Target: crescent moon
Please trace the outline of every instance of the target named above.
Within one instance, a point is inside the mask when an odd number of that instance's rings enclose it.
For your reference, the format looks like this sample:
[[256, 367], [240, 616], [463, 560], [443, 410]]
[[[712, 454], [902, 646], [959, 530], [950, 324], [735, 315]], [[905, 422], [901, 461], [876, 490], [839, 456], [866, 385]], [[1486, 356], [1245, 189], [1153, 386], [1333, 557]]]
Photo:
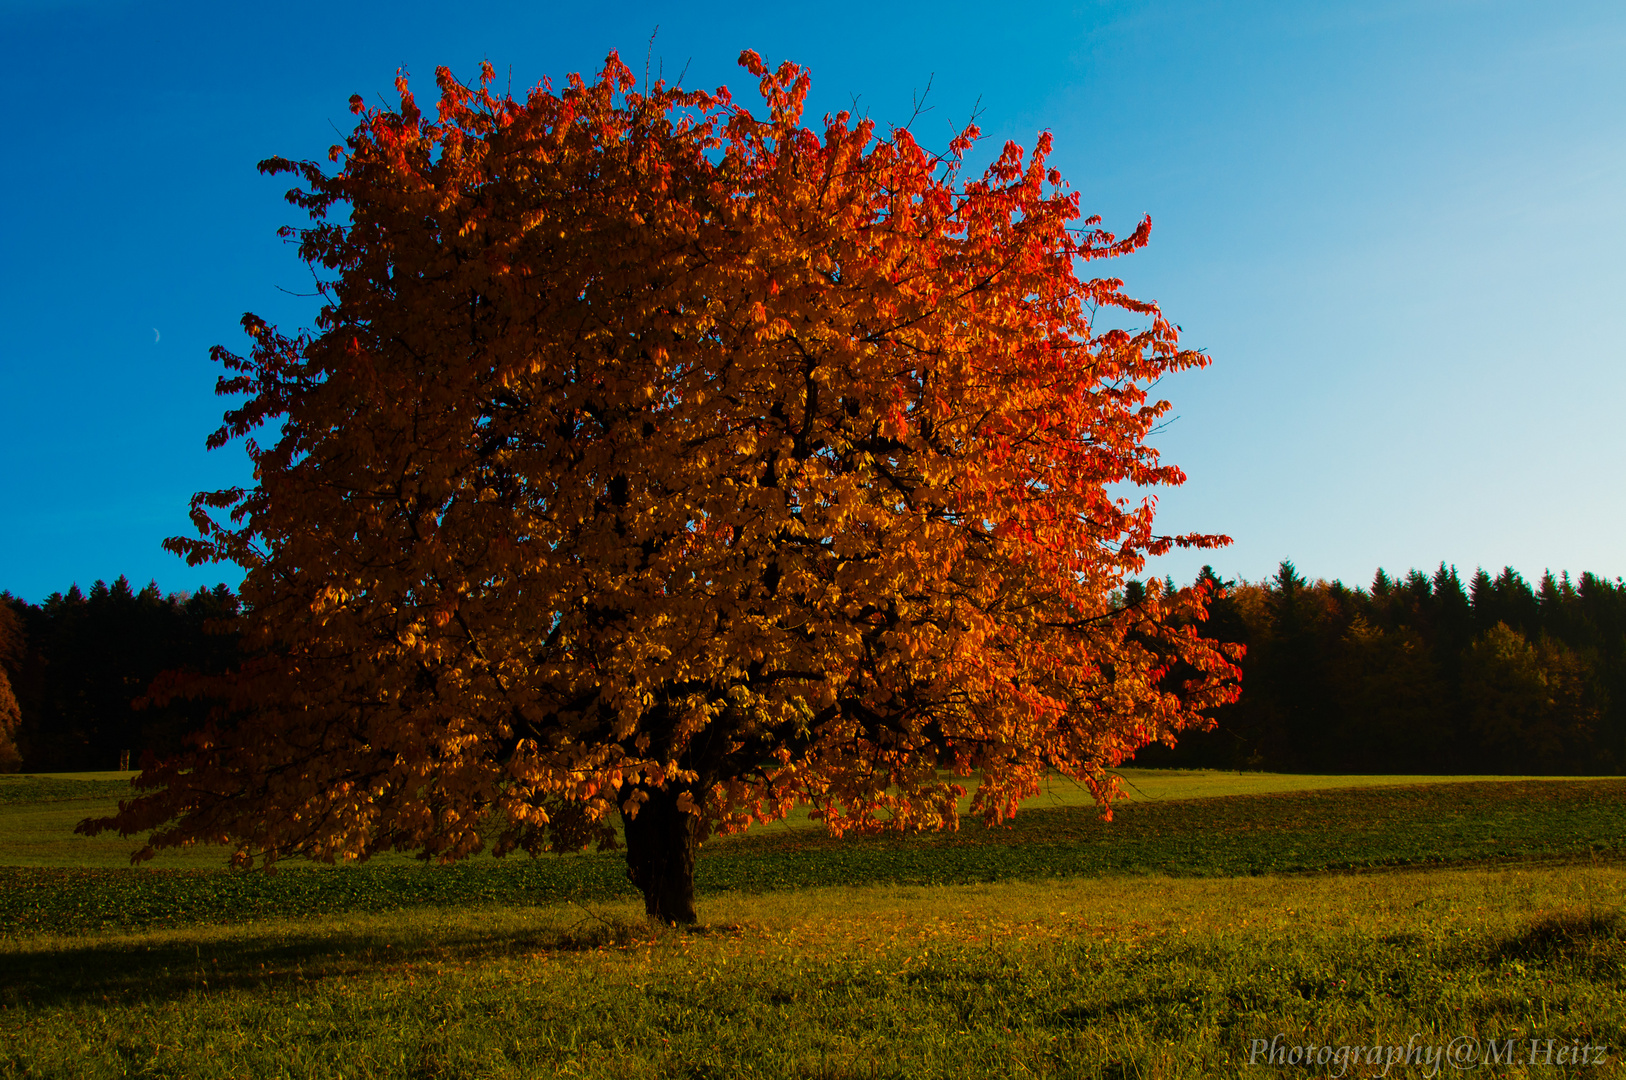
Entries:
[[155, 344], [159, 343], [160, 339], [160, 335], [157, 328], [153, 328], [155, 337]]

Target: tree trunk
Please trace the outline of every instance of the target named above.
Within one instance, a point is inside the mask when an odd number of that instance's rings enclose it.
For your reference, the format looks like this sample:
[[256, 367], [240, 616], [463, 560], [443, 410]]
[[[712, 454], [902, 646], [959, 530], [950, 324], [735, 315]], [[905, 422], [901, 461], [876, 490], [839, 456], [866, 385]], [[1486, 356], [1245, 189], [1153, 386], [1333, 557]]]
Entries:
[[646, 789], [649, 798], [641, 804], [635, 817], [623, 816], [629, 879], [644, 894], [647, 916], [667, 924], [693, 924], [697, 918], [694, 906], [693, 877], [696, 854], [705, 834], [701, 818], [677, 808], [678, 788]]

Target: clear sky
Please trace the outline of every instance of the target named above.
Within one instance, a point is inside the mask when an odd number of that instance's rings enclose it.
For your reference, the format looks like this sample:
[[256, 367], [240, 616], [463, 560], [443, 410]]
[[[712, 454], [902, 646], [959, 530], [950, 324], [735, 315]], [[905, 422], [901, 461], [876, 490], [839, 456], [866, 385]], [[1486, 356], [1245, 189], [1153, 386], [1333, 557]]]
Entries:
[[163, 536], [188, 532], [189, 495], [249, 479], [240, 447], [205, 453], [202, 441], [219, 420], [210, 345], [240, 346], [239, 316], [249, 309], [291, 329], [310, 321], [309, 274], [274, 231], [301, 218], [254, 164], [267, 155], [318, 158], [350, 128], [349, 94], [386, 102], [397, 67], [430, 99], [438, 63], [469, 79], [487, 57], [518, 94], [544, 76], [595, 70], [612, 47], [641, 69], [654, 28], [653, 67], [692, 86], [752, 89], [734, 61], [742, 47], [812, 68], [811, 116], [854, 105], [882, 122], [902, 122], [930, 84], [916, 136], [938, 147], [977, 110], [991, 147], [1054, 132], [1054, 163], [1108, 225], [1127, 232], [1144, 213], [1154, 218], [1152, 246], [1112, 268], [1134, 295], [1157, 300], [1214, 365], [1163, 385], [1178, 417], [1157, 440], [1190, 481], [1160, 498], [1165, 528], [1230, 533], [1232, 548], [1156, 564], [1182, 581], [1208, 560], [1224, 575], [1260, 579], [1289, 557], [1307, 574], [1365, 584], [1375, 571], [1439, 565], [1626, 574], [1626, 425], [1618, 420], [1626, 375], [1626, 5], [1473, 2], [977, 4], [573, 4], [97, 3], [9, 0], [0, 9], [0, 83], [14, 116], [3, 146], [0, 295], [0, 587], [28, 599], [120, 574], [170, 590], [239, 579], [233, 567], [190, 568], [158, 548]]

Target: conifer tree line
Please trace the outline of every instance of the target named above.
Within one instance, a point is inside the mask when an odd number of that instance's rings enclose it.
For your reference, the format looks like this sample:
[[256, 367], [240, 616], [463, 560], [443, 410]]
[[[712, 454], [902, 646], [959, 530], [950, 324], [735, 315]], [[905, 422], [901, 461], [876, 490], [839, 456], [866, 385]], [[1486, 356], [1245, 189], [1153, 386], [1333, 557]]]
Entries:
[[[1137, 755], [1134, 764], [1335, 773], [1617, 774], [1626, 771], [1626, 583], [1593, 575], [1544, 574], [1534, 586], [1509, 567], [1494, 577], [1480, 569], [1465, 584], [1453, 566], [1392, 578], [1381, 569], [1366, 589], [1306, 578], [1287, 560], [1263, 582], [1222, 581], [1207, 567], [1198, 577], [1223, 588], [1202, 633], [1246, 646], [1241, 699], [1213, 711], [1214, 729], [1184, 734], [1175, 748], [1152, 746]], [[214, 631], [239, 608], [229, 587], [164, 595], [154, 583], [137, 591], [122, 577], [82, 592], [76, 585], [38, 605], [0, 594], [0, 772], [115, 769], [123, 752], [164, 757], [205, 721], [208, 704], [196, 701], [146, 702], [155, 680], [165, 671], [225, 671], [238, 661], [236, 637]], [[1173, 589], [1173, 581], [1130, 584], [1123, 599], [1134, 604], [1150, 589]]]
[[[1593, 575], [1544, 574], [1534, 587], [1510, 567], [1493, 576], [1481, 568], [1465, 584], [1454, 566], [1392, 578], [1380, 569], [1367, 589], [1307, 578], [1288, 560], [1266, 582], [1220, 582], [1207, 567], [1199, 576], [1224, 587], [1224, 596], [1212, 605], [1204, 635], [1245, 645], [1242, 695], [1237, 702], [1214, 710], [1215, 728], [1182, 736], [1177, 748], [1151, 747], [1138, 754], [1135, 764], [1254, 769], [1291, 772], [1570, 775], [1616, 774], [1626, 770], [1626, 583]], [[1132, 584], [1127, 600], [1148, 586]]]
[[164, 671], [224, 671], [237, 662], [236, 636], [211, 632], [212, 624], [237, 614], [239, 600], [225, 584], [193, 593], [161, 593], [155, 582], [136, 592], [124, 575], [111, 584], [98, 580], [86, 595], [76, 584], [36, 605], [0, 592], [0, 771], [48, 772], [116, 769], [126, 751], [134, 768], [148, 752], [160, 758], [181, 749], [186, 734], [201, 727], [207, 716], [207, 702], [179, 700], [148, 706], [144, 699]]

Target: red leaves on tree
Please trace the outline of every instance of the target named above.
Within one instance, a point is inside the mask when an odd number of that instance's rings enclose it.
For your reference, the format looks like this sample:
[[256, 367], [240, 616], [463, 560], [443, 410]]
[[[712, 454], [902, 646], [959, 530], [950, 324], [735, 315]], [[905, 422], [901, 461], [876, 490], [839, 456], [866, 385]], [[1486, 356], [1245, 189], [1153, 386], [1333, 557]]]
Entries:
[[610, 814], [627, 818], [632, 874], [661, 918], [692, 918], [683, 881], [702, 838], [810, 803], [832, 830], [954, 826], [961, 786], [942, 777], [982, 773], [974, 807], [991, 822], [1009, 816], [1049, 769], [1083, 780], [1106, 806], [1115, 792], [1106, 770], [1149, 741], [1168, 740], [1235, 693], [1235, 668], [1199, 632], [1206, 596], [1153, 590], [1126, 607], [1121, 587], [1171, 545], [1217, 546], [1224, 537], [1157, 535], [1151, 503], [1114, 499], [1114, 485], [1182, 483], [1145, 440], [1168, 407], [1145, 392], [1164, 373], [1203, 365], [1159, 310], [1080, 268], [1145, 245], [1150, 223], [1121, 239], [1101, 230], [1048, 164], [1049, 135], [1029, 155], [1011, 143], [980, 177], [961, 175], [975, 127], [934, 156], [909, 136], [839, 112], [818, 133], [801, 126], [808, 74], [744, 52], [768, 116], [715, 95], [639, 84], [613, 54], [598, 78], [512, 100], [440, 73], [436, 119], [421, 114], [402, 79], [397, 111], [363, 107], [335, 171], [275, 158], [261, 167], [300, 178], [288, 199], [312, 213], [300, 252], [329, 283], [314, 335], [288, 338], [248, 316], [249, 356], [218, 351], [225, 393], [246, 395], [210, 445], [261, 430], [254, 489], [202, 495], [193, 506], [200, 537], [171, 543], [192, 560], [232, 560], [246, 567], [244, 631], [259, 657], [226, 686], [230, 720], [189, 755], [143, 776], [156, 791], [125, 806], [115, 824], [128, 831], [156, 828], [152, 844], [229, 839], [241, 858], [358, 858], [394, 846], [452, 860], [484, 847], [575, 847], [607, 836]]

